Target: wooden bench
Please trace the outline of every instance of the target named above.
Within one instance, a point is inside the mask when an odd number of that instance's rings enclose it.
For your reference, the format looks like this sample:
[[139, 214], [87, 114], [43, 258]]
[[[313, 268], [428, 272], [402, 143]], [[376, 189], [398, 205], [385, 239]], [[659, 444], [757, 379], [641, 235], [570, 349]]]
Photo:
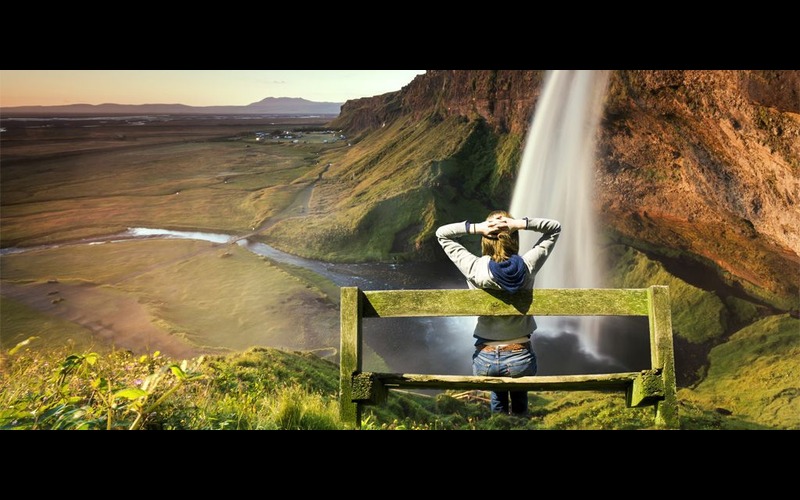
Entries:
[[[627, 407], [654, 406], [655, 426], [663, 428], [679, 428], [670, 305], [668, 286], [655, 286], [639, 289], [535, 289], [530, 292], [511, 294], [500, 291], [464, 289], [390, 290], [362, 290], [357, 287], [342, 287], [340, 307], [340, 414], [343, 422], [360, 429], [363, 405], [384, 403], [389, 390], [395, 388], [461, 390], [510, 390], [547, 391], [576, 390], [625, 391]], [[368, 318], [506, 315], [529, 315], [540, 316], [648, 316], [652, 368], [638, 372], [558, 376], [494, 377], [362, 372], [362, 319]]]

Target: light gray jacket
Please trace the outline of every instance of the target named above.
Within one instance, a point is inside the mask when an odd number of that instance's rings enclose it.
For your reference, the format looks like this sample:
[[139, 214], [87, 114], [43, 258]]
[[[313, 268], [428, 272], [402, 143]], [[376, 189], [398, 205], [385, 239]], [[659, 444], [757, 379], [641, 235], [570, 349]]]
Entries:
[[[454, 239], [467, 234], [465, 221], [440, 226], [436, 232], [437, 238], [444, 251], [465, 277], [469, 288], [474, 288], [501, 290], [502, 288], [494, 279], [489, 269], [490, 256], [477, 256]], [[556, 220], [541, 218], [530, 218], [527, 229], [543, 233], [541, 237], [530, 250], [521, 255], [528, 269], [528, 275], [522, 289], [529, 290], [533, 289], [536, 274], [550, 255], [561, 232], [561, 224]], [[479, 316], [473, 335], [476, 339], [476, 346], [487, 340], [507, 340], [530, 335], [537, 327], [532, 315], [524, 316]]]

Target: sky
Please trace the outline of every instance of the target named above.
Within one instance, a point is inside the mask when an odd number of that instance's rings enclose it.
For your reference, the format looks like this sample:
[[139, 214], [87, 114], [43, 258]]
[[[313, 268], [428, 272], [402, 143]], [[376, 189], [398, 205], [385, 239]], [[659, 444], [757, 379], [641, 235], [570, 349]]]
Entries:
[[426, 70], [328, 70], [0, 70], [0, 107], [65, 105], [72, 104], [182, 104], [190, 106], [206, 106], [247, 105], [269, 97], [299, 97], [310, 101], [343, 103], [348, 100], [374, 96], [399, 90]]

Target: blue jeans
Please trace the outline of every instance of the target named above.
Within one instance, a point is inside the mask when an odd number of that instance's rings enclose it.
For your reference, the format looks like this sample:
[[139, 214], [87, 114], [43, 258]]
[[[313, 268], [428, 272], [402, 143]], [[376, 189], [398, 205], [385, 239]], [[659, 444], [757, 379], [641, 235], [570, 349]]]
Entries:
[[[473, 376], [493, 376], [510, 377], [533, 376], [537, 371], [537, 363], [536, 356], [529, 343], [527, 348], [509, 351], [501, 351], [497, 349], [487, 350], [476, 350], [472, 356], [473, 366]], [[528, 410], [528, 391], [491, 391], [491, 412], [510, 413], [516, 415], [526, 415]]]

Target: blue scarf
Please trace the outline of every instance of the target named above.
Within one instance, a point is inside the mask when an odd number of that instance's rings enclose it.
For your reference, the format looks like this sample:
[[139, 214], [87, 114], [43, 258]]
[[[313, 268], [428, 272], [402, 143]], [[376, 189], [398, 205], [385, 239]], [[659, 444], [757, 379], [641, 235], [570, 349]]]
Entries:
[[524, 261], [520, 256], [515, 254], [509, 259], [503, 262], [496, 262], [490, 259], [489, 268], [496, 282], [505, 290], [511, 293], [518, 291], [525, 281], [528, 271]]

